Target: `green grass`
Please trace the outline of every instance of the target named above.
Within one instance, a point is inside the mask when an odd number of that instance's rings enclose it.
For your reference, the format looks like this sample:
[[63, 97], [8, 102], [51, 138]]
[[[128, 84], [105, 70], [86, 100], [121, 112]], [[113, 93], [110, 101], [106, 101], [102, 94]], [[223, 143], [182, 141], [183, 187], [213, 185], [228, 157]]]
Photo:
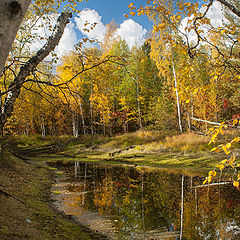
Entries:
[[[5, 140], [6, 143], [14, 149], [16, 144], [18, 151], [29, 149], [40, 149], [45, 145], [60, 143], [68, 143], [62, 151], [50, 154], [42, 152], [38, 155], [26, 156], [27, 160], [35, 164], [28, 164], [11, 154], [7, 153], [3, 154], [0, 160], [0, 177], [1, 189], [20, 199], [23, 203], [11, 197], [7, 197], [0, 195], [0, 239], [97, 239], [101, 239], [63, 216], [50, 207], [49, 203], [51, 202], [50, 195], [53, 178], [58, 173], [52, 173], [57, 169], [43, 168], [45, 162], [52, 161], [72, 161], [95, 162], [106, 164], [131, 164], [139, 168], [142, 166], [168, 168], [168, 171], [188, 171], [188, 173], [195, 172], [204, 171], [206, 176], [206, 171], [210, 169], [214, 169], [217, 163], [227, 157], [222, 153], [213, 153], [209, 150], [214, 147], [208, 145], [209, 137], [189, 133], [177, 135], [173, 132], [151, 131], [138, 131], [138, 132], [126, 134], [120, 136], [106, 137], [101, 135], [95, 136], [80, 136], [77, 140], [70, 136], [65, 136], [57, 138], [47, 136], [44, 140], [39, 136], [21, 136]], [[233, 136], [228, 135], [219, 140], [225, 142]], [[234, 147], [239, 150], [239, 143]]]
[[13, 196], [13, 197], [0, 194], [0, 239], [13, 239], [17, 240], [24, 239], [45, 240], [80, 239], [87, 240], [100, 239], [104, 239], [99, 235], [91, 232], [87, 229], [78, 225], [73, 221], [57, 211], [51, 206], [50, 191], [53, 181], [54, 173], [48, 169], [28, 164], [8, 153], [4, 153], [0, 161], [0, 174], [1, 190], [4, 191]]
[[[208, 144], [210, 140], [210, 136], [199, 135], [192, 133], [185, 133], [180, 135], [172, 131], [149, 131], [141, 130], [136, 132], [111, 137], [100, 135], [93, 136], [89, 135], [83, 135], [76, 139], [70, 136], [64, 136], [56, 139], [49, 137], [48, 140], [39, 140], [39, 136], [32, 137], [26, 142], [33, 144], [43, 143], [43, 141], [55, 143], [60, 141], [64, 142], [68, 141], [67, 149], [66, 148], [60, 152], [49, 155], [48, 153], [42, 153], [41, 155], [29, 157], [31, 161], [40, 163], [47, 161], [53, 161], [57, 160], [68, 161], [82, 161], [118, 163], [124, 163], [155, 166], [167, 167], [198, 168], [205, 168], [212, 169], [217, 163], [225, 158], [225, 155], [221, 153], [213, 153], [210, 151], [214, 146]], [[231, 138], [230, 133], [219, 141], [226, 141], [226, 138]], [[25, 136], [19, 138], [24, 142]]]

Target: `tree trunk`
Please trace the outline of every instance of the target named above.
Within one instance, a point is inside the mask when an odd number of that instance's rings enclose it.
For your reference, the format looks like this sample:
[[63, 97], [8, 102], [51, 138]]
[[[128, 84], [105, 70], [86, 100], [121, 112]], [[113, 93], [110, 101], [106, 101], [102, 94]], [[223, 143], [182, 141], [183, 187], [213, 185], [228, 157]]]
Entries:
[[86, 128], [84, 118], [82, 106], [81, 101], [79, 96], [79, 102], [80, 112], [82, 120], [83, 132], [84, 136], [86, 133]]
[[16, 37], [17, 32], [23, 20], [29, 6], [31, 2], [31, 0], [1, 0], [0, 3], [0, 75], [1, 77], [4, 67], [4, 66], [10, 51], [13, 43]]
[[137, 101], [138, 115], [139, 124], [139, 128], [142, 129], [142, 125], [141, 114], [140, 99], [139, 83], [137, 79], [136, 81], [136, 85], [137, 89], [136, 88], [137, 92]]
[[76, 113], [72, 113], [72, 121], [73, 131], [73, 135], [76, 139], [78, 136], [78, 117]]
[[10, 85], [7, 92], [7, 95], [3, 104], [1, 107], [0, 119], [1, 123], [1, 128], [3, 128], [7, 120], [11, 117], [16, 99], [17, 99], [20, 93], [21, 88], [24, 83], [25, 79], [35, 70], [39, 63], [40, 63], [48, 56], [51, 51], [53, 51], [58, 44], [63, 34], [65, 26], [69, 23], [69, 18], [73, 16], [72, 15], [71, 13], [63, 12], [58, 18], [52, 36], [50, 36], [48, 40], [44, 46], [32, 57], [21, 67], [19, 72], [12, 83]]
[[216, 0], [219, 2], [229, 9], [230, 11], [239, 17], [240, 17], [240, 11], [236, 8], [238, 7], [232, 4], [232, 3], [225, 0]]
[[41, 125], [42, 133], [42, 138], [44, 139], [46, 135], [46, 131], [44, 119], [43, 115], [41, 115], [41, 119], [42, 123]]
[[105, 137], [106, 133], [106, 123], [104, 113], [103, 115], [103, 134]]
[[179, 100], [178, 91], [177, 86], [178, 88], [177, 83], [177, 78], [175, 70], [174, 61], [172, 61], [173, 66], [174, 82], [175, 82], [176, 96], [177, 105], [178, 115], [179, 125], [180, 133], [182, 133], [182, 127], [181, 120], [180, 107]]
[[93, 86], [92, 71], [91, 73], [91, 88], [90, 99], [89, 103], [90, 107], [90, 123], [91, 135], [94, 135], [93, 122], [93, 108], [91, 98], [93, 95]]

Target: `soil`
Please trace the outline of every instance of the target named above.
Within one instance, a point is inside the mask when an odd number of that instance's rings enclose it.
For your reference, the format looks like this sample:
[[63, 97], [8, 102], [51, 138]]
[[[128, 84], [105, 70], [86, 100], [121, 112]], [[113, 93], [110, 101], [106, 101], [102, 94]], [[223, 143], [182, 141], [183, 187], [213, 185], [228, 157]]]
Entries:
[[10, 240], [31, 239], [35, 240], [74, 239], [88, 240], [95, 239], [106, 239], [105, 237], [93, 232], [86, 228], [76, 223], [72, 218], [67, 216], [53, 208], [50, 196], [50, 191], [54, 178], [54, 172], [44, 167], [27, 163], [26, 160], [21, 159], [6, 151], [0, 158], [0, 240]]

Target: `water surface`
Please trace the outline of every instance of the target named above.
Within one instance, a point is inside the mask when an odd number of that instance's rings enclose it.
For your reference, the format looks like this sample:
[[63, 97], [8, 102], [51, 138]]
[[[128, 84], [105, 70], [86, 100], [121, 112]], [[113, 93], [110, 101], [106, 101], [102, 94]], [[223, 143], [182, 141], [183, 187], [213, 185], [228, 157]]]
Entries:
[[126, 166], [113, 166], [76, 162], [58, 162], [51, 165], [64, 172], [63, 176], [59, 178], [57, 184], [53, 187], [54, 192], [59, 194], [54, 194], [55, 203], [59, 209], [69, 215], [73, 215], [79, 222], [93, 230], [106, 235], [111, 239], [185, 239], [189, 240], [212, 239], [240, 239], [240, 192], [230, 184], [202, 187], [202, 178], [196, 175], [189, 176], [172, 172], [168, 170], [141, 168]]

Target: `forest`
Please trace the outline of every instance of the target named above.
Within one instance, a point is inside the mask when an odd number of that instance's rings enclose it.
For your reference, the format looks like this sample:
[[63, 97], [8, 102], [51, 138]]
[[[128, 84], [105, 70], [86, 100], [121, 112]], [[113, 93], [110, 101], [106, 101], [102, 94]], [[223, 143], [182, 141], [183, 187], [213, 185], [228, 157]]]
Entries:
[[[22, 68], [35, 56], [30, 47], [35, 38], [43, 39], [30, 31], [37, 26], [39, 18], [46, 18], [45, 11], [55, 11], [53, 2], [51, 8], [46, 3], [39, 1], [27, 14], [18, 32], [1, 77], [1, 99], [3, 108], [7, 107], [9, 97], [12, 90], [16, 90], [18, 85], [19, 92], [6, 117], [2, 110], [2, 134], [23, 135], [21, 134], [64, 135], [98, 134], [111, 135], [131, 132], [141, 129], [177, 129], [180, 133], [188, 131], [206, 131], [207, 125], [206, 121], [218, 123], [239, 119], [239, 96], [239, 16], [225, 7], [224, 12], [225, 19], [222, 26], [214, 27], [206, 16], [208, 10], [212, 2], [207, 5], [204, 13], [198, 13], [199, 4], [178, 2], [173, 5], [149, 1], [145, 7], [136, 8], [133, 3], [129, 5], [131, 16], [146, 14], [153, 23], [153, 29], [142, 46], [134, 46], [130, 49], [125, 41], [115, 36], [117, 25], [114, 21], [107, 25], [107, 30], [103, 42], [99, 43], [91, 39], [84, 38], [75, 47], [75, 51], [66, 53], [60, 60], [53, 51], [50, 57], [40, 62], [20, 82], [18, 78]], [[50, 32], [54, 27], [50, 19], [46, 19], [47, 27]], [[90, 31], [95, 27], [86, 21], [86, 31]], [[182, 21], [189, 16], [188, 24], [183, 30]], [[96, 43], [90, 49], [84, 46], [85, 42]], [[240, 2], [233, 1], [237, 10]], [[191, 36], [195, 36], [195, 41], [191, 41]], [[206, 122], [195, 121], [199, 119]]]
[[[235, 239], [240, 238], [240, 206], [239, 195], [240, 181], [239, 162], [240, 150], [240, 4], [239, 0], [146, 0], [142, 6], [138, 1], [129, 2], [124, 19], [145, 18], [149, 20], [150, 27], [143, 40], [131, 45], [118, 34], [119, 24], [113, 20], [104, 25], [102, 41], [90, 35], [100, 25], [90, 19], [82, 23], [84, 34], [69, 52], [60, 47], [66, 33], [72, 38], [73, 21], [84, 11], [81, 7], [87, 0], [2, 0], [0, 4], [0, 214], [0, 239], [7, 239], [143, 239], [189, 239]], [[216, 7], [221, 9], [221, 18], [214, 13]], [[85, 225], [93, 220], [94, 224]]]

